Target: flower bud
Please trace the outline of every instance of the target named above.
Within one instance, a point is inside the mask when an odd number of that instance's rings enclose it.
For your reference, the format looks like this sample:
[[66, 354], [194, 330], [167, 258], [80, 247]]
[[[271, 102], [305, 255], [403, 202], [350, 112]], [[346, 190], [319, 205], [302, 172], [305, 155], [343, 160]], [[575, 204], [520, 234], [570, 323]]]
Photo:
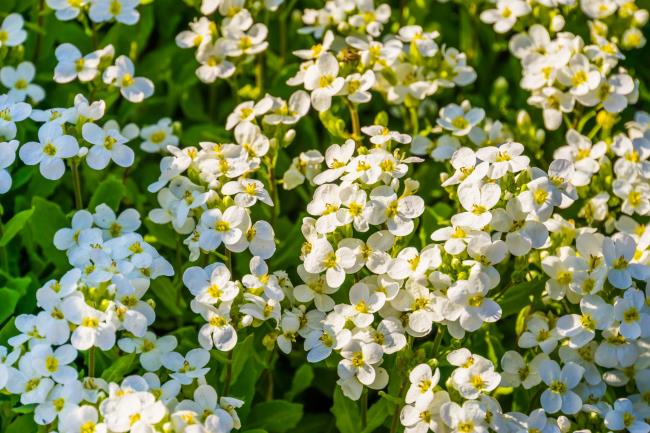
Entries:
[[553, 32], [558, 32], [562, 30], [564, 28], [565, 24], [565, 20], [563, 16], [561, 15], [555, 15], [551, 20], [550, 27]]

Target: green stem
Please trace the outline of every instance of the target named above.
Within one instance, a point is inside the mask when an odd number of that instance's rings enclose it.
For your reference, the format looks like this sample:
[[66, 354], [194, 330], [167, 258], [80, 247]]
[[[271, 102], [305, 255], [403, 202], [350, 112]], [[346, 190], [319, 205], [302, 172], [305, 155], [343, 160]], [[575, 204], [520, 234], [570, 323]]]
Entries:
[[352, 137], [358, 144], [361, 140], [360, 121], [358, 111], [356, 104], [352, 103], [347, 97], [343, 97], [349, 109], [350, 113], [351, 120], [352, 126]]
[[367, 424], [368, 401], [368, 388], [364, 387], [361, 398], [361, 424], [362, 430], [366, 428]]
[[266, 400], [268, 401], [272, 400], [274, 395], [274, 388], [273, 367], [272, 369], [274, 355], [275, 353], [275, 347], [273, 350], [269, 351], [269, 355], [268, 359], [266, 373], [267, 371], [268, 384], [267, 382]]
[[419, 120], [417, 110], [418, 109], [414, 107], [410, 107], [409, 110], [410, 117], [412, 129], [412, 135], [415, 137], [419, 132]]
[[77, 158], [74, 158], [71, 163], [72, 173], [72, 178], [74, 193], [75, 202], [75, 206], [78, 210], [83, 208], [83, 203], [81, 191], [81, 184], [79, 170], [79, 162]]
[[255, 70], [255, 74], [256, 86], [258, 90], [258, 94], [261, 98], [264, 93], [264, 64], [265, 58], [262, 52], [257, 59]]
[[94, 346], [89, 349], [88, 371], [88, 377], [94, 378], [95, 376], [95, 350], [96, 348]]
[[226, 372], [226, 376], [225, 376], [222, 394], [222, 396], [227, 396], [229, 392], [231, 379], [232, 379], [232, 362], [233, 352], [231, 349], [227, 354]]
[[[9, 269], [8, 258], [7, 254], [6, 247], [0, 247], [0, 265], [2, 269], [8, 271]], [[0, 239], [4, 234], [4, 225], [0, 220]]]
[[432, 355], [435, 356], [439, 348], [446, 329], [445, 327], [439, 325], [437, 331], [433, 344], [433, 346]]
[[37, 25], [40, 31], [37, 34], [34, 51], [34, 61], [40, 58], [40, 53], [42, 45], [43, 34], [43, 25], [45, 4], [45, 0], [39, 0], [37, 20]]

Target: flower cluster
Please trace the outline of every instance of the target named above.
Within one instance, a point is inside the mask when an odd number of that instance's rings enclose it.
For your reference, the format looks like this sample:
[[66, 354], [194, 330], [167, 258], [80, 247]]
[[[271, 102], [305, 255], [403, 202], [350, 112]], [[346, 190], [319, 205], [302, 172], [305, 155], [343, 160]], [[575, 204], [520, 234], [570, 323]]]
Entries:
[[287, 82], [291, 85], [300, 85], [310, 92], [313, 108], [320, 112], [330, 109], [332, 96], [343, 96], [349, 105], [367, 103], [371, 98], [369, 90], [375, 90], [382, 94], [389, 103], [415, 106], [420, 101], [437, 93], [439, 89], [468, 85], [476, 79], [476, 72], [467, 64], [465, 55], [454, 48], [440, 47], [436, 41], [438, 32], [426, 32], [418, 25], [404, 26], [395, 34], [387, 34], [381, 37], [384, 26], [392, 13], [387, 3], [375, 7], [372, 1], [356, 0], [351, 2], [341, 1], [329, 1], [324, 9], [316, 10], [306, 9], [303, 15], [303, 22], [308, 25], [301, 30], [323, 40], [309, 49], [295, 51], [295, 55], [304, 60], [297, 74]]
[[[547, 433], [650, 432], [650, 114], [633, 107], [643, 101], [645, 88], [621, 51], [645, 45], [641, 29], [649, 15], [632, 0], [504, 0], [436, 5], [465, 24], [484, 23], [499, 57], [512, 55], [521, 66], [519, 99], [510, 97], [505, 77], [487, 80], [494, 94], [474, 95], [468, 85], [486, 86], [475, 70], [479, 44], [460, 38], [464, 53], [447, 45], [443, 28], [419, 20], [427, 2], [405, 2], [399, 14], [375, 0], [330, 0], [294, 14], [283, 1], [207, 0], [185, 2], [202, 13], [184, 30], [164, 29], [179, 48], [195, 48], [196, 77], [174, 86], [177, 72], [192, 74], [193, 64], [159, 75], [152, 59], [139, 64], [157, 84], [135, 74], [137, 57], [150, 46], [127, 45], [112, 31], [136, 23], [144, 31], [157, 16], [144, 0], [48, 0], [39, 4], [39, 15], [51, 10], [64, 28], [89, 35], [90, 43], [52, 45], [53, 71], [36, 74], [44, 39], [25, 45], [30, 27], [21, 14], [9, 13], [0, 25], [0, 193], [9, 199], [38, 170], [42, 176], [27, 194], [2, 207], [15, 215], [0, 225], [0, 294], [7, 294], [13, 318], [0, 334], [1, 426], [6, 412], [23, 423], [62, 433], [229, 433], [233, 431], [299, 431], [303, 410], [296, 397], [308, 389], [334, 393], [332, 410], [339, 431], [427, 433]], [[70, 192], [61, 186], [68, 167], [76, 210], [66, 215], [55, 201]], [[317, 43], [307, 49], [285, 34], [292, 27]], [[174, 101], [180, 96], [208, 100], [208, 111]], [[543, 110], [538, 120], [516, 104], [516, 99]], [[100, 184], [85, 210], [83, 191], [94, 188], [93, 175]], [[33, 292], [35, 307], [15, 304]], [[310, 414], [306, 426], [321, 425], [320, 414]], [[171, 40], [155, 56], [177, 50]], [[215, 101], [225, 88], [234, 101]], [[26, 290], [13, 290], [23, 271]], [[199, 125], [183, 125], [192, 110]], [[312, 384], [316, 370], [323, 373], [322, 383]], [[50, 228], [53, 246], [40, 235]], [[14, 171], [16, 155], [26, 166]], [[290, 385], [273, 382], [294, 375]]]
[[[266, 50], [268, 46], [267, 38], [268, 32], [267, 26], [262, 23], [255, 23], [251, 11], [244, 7], [245, 0], [203, 0], [200, 10], [202, 16], [189, 24], [190, 29], [183, 31], [176, 36], [176, 44], [183, 49], [192, 48], [196, 49], [195, 58], [200, 65], [196, 71], [196, 75], [203, 83], [212, 83], [219, 79], [228, 79], [236, 73], [238, 66]], [[272, 0], [266, 0], [264, 7], [274, 12], [282, 1]], [[222, 18], [219, 25], [208, 17], [216, 12]]]

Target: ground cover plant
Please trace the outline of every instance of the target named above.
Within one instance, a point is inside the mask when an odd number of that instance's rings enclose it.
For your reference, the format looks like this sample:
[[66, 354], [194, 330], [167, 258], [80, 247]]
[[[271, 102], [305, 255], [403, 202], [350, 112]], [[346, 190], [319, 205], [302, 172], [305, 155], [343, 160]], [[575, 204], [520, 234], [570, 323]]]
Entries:
[[79, 433], [281, 433], [324, 432], [488, 433], [650, 432], [650, 113], [650, 49], [646, 47], [647, 0], [447, 0], [1, 0], [0, 11], [0, 431]]

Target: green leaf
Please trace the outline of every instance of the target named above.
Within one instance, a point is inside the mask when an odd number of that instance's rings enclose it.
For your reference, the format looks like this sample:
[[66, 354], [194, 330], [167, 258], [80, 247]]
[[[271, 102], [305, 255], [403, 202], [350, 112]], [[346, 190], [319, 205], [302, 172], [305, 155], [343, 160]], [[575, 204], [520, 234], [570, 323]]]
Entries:
[[287, 431], [296, 426], [302, 417], [303, 413], [303, 404], [292, 403], [282, 400], [271, 400], [266, 402], [260, 403], [254, 406], [249, 416], [249, 427], [256, 428], [262, 428], [266, 430], [270, 433], [282, 433]]
[[69, 268], [69, 262], [64, 252], [60, 251], [54, 247], [53, 242], [54, 234], [61, 228], [68, 226], [68, 221], [59, 205], [48, 201], [39, 197], [34, 197], [32, 201], [34, 208], [34, 212], [29, 221], [29, 225], [33, 233], [33, 239], [41, 248], [43, 252], [43, 256], [48, 258], [52, 262], [61, 270]]
[[267, 433], [267, 430], [266, 430], [259, 428], [255, 428], [257, 429], [252, 429], [244, 431], [243, 433]]
[[30, 414], [16, 417], [13, 421], [7, 428], [4, 433], [14, 433], [37, 432], [38, 428], [33, 419], [33, 415]]
[[12, 412], [23, 414], [33, 413], [35, 409], [36, 405], [37, 404], [31, 404], [29, 405], [25, 405], [12, 408]]
[[88, 206], [88, 210], [93, 210], [100, 204], [104, 203], [116, 212], [119, 207], [119, 204], [126, 194], [126, 187], [122, 181], [113, 176], [109, 176], [108, 178], [101, 182], [93, 194], [90, 202]]
[[518, 313], [526, 306], [531, 303], [531, 297], [537, 298], [544, 286], [543, 280], [535, 280], [516, 284], [509, 288], [497, 302], [499, 303], [502, 309], [502, 319]]
[[[249, 334], [243, 341], [239, 341], [233, 350], [232, 360], [231, 361], [232, 365], [231, 374], [231, 382], [235, 383], [243, 371], [248, 359], [252, 357], [255, 352], [253, 346], [254, 342], [254, 338], [253, 334]], [[225, 381], [225, 367], [222, 372], [221, 381]]]
[[34, 212], [33, 206], [31, 209], [25, 210], [18, 213], [13, 216], [7, 223], [4, 228], [4, 232], [0, 240], [0, 247], [5, 247], [25, 226], [31, 217]]
[[20, 299], [26, 294], [28, 286], [31, 282], [31, 278], [27, 277], [10, 279], [7, 283], [7, 287], [0, 288], [0, 323], [2, 323], [13, 314]]
[[300, 366], [296, 371], [293, 377], [291, 388], [286, 394], [285, 397], [288, 400], [292, 400], [299, 394], [310, 386], [314, 378], [313, 367], [309, 364], [305, 363]]
[[158, 278], [151, 283], [150, 294], [152, 294], [157, 304], [161, 304], [163, 306], [173, 315], [182, 315], [185, 305], [185, 301], [178, 295], [181, 288], [178, 284], [174, 285], [172, 281], [168, 278]]
[[344, 396], [339, 386], [335, 388], [333, 399], [333, 405], [331, 409], [332, 414], [335, 416], [337, 429], [342, 433], [358, 433], [361, 429], [361, 421], [358, 408], [355, 402]]
[[137, 355], [134, 353], [130, 354], [127, 354], [120, 357], [109, 367], [103, 371], [101, 378], [109, 382], [118, 382], [129, 373], [132, 371]]
[[382, 425], [388, 416], [392, 411], [392, 406], [386, 399], [380, 399], [370, 407], [367, 414], [367, 423], [366, 427], [361, 433], [370, 433], [374, 431]]

